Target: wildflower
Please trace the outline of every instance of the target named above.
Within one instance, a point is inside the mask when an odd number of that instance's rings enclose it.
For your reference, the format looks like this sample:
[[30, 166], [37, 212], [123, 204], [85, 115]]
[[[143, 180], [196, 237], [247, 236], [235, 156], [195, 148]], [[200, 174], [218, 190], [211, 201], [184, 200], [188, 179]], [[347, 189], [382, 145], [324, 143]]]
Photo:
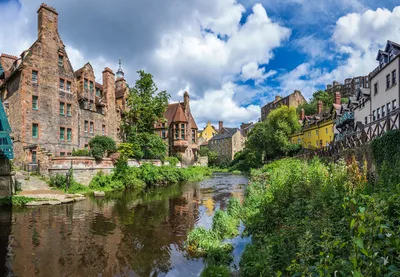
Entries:
[[383, 260], [384, 265], [387, 266], [385, 265], [389, 263], [388, 258], [388, 256], [384, 257], [381, 257]]
[[391, 233], [387, 233], [386, 236], [387, 237], [389, 238], [393, 235]]

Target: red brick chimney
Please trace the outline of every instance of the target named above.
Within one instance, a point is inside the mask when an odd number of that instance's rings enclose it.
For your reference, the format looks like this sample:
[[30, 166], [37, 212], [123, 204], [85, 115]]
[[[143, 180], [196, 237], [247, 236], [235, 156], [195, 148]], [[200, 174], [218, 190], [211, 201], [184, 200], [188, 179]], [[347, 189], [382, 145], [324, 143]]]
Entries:
[[221, 132], [223, 128], [223, 121], [219, 121], [219, 130], [217, 131]]
[[335, 99], [334, 103], [338, 105], [342, 104], [341, 103], [341, 96], [340, 92], [336, 92], [335, 95]]
[[300, 119], [303, 121], [305, 117], [305, 113], [304, 109], [301, 109]]
[[317, 114], [318, 114], [322, 113], [322, 109], [323, 105], [322, 101], [319, 100], [317, 106]]

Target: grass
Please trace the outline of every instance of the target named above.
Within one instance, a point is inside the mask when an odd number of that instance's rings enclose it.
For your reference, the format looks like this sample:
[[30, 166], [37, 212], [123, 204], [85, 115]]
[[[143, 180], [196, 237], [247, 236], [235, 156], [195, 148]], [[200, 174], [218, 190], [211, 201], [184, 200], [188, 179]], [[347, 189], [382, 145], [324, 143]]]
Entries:
[[28, 203], [34, 201], [38, 201], [47, 200], [49, 201], [54, 199], [30, 198], [32, 197], [18, 196], [11, 196], [9, 197], [0, 198], [0, 206], [8, 206], [19, 207], [23, 207]]

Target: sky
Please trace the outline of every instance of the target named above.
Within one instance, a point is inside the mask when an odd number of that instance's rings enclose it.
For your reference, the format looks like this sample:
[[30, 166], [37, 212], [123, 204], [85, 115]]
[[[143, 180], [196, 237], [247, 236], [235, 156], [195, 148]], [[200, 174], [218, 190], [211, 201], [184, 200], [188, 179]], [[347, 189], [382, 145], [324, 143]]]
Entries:
[[[101, 73], [105, 66], [117, 71], [120, 57], [127, 82], [132, 87], [138, 77], [137, 71], [142, 69], [152, 74], [158, 89], [167, 91], [171, 96], [171, 102], [181, 101], [185, 90], [189, 92], [192, 114], [201, 130], [209, 119], [215, 126], [219, 120], [224, 121], [224, 126], [237, 127], [243, 122], [257, 121], [260, 116], [260, 108], [278, 95], [285, 96], [298, 89], [308, 98], [316, 91], [335, 81], [343, 82], [346, 78], [369, 74], [377, 65], [376, 58], [377, 51], [385, 46], [387, 39], [400, 43], [400, 3], [394, 0], [164, 0], [47, 0], [46, 4], [54, 7], [59, 12], [59, 33], [66, 47], [67, 53], [75, 71], [89, 61], [94, 67], [97, 81], [101, 83]], [[37, 37], [37, 9], [44, 0], [0, 0], [0, 13], [2, 17], [2, 30], [0, 34], [0, 52], [19, 56], [22, 51], [30, 47]]]

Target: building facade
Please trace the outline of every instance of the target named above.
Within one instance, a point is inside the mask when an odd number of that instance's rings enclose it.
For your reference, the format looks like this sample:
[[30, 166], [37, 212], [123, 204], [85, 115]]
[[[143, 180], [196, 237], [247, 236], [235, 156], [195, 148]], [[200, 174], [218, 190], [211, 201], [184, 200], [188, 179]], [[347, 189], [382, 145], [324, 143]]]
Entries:
[[332, 114], [329, 112], [322, 112], [322, 103], [320, 100], [318, 103], [318, 114], [310, 116], [305, 116], [302, 110], [301, 116], [302, 128], [300, 132], [289, 137], [292, 144], [300, 144], [302, 148], [309, 149], [315, 149], [324, 147], [330, 145], [333, 140], [334, 136], [334, 131]]
[[208, 141], [215, 135], [218, 134], [218, 131], [213, 125], [212, 126], [210, 121], [208, 121], [206, 126], [203, 130], [198, 132], [198, 139], [201, 140], [203, 141], [201, 142]]
[[349, 98], [347, 97], [355, 96], [359, 88], [369, 88], [370, 86], [370, 76], [368, 75], [366, 76], [361, 76], [350, 78], [345, 79], [343, 84], [336, 81], [335, 80], [332, 84], [328, 84], [325, 91], [332, 95], [333, 95], [337, 92], [339, 92], [340, 93], [342, 97]]
[[184, 165], [189, 165], [194, 163], [197, 159], [198, 152], [199, 148], [198, 143], [198, 128], [190, 110], [190, 98], [188, 92], [184, 92], [184, 99], [183, 103], [175, 103], [169, 104], [164, 116], [166, 120], [165, 122], [158, 122], [155, 126], [156, 133], [160, 135], [160, 136], [168, 146], [168, 154], [171, 156], [179, 156]]
[[243, 133], [241, 129], [237, 128], [228, 128], [223, 126], [223, 122], [219, 120], [219, 133], [209, 140], [208, 145], [209, 150], [218, 153], [218, 162], [230, 162], [233, 160], [236, 153], [243, 150], [245, 144], [246, 138]]
[[[111, 69], [105, 68], [102, 74], [102, 84], [96, 83], [92, 66], [88, 63], [78, 70], [74, 72], [65, 48], [58, 31], [58, 14], [56, 10], [48, 5], [42, 4], [38, 10], [38, 36], [36, 41], [18, 57], [5, 54], [0, 55], [0, 87], [1, 95], [10, 123], [14, 142], [15, 164], [30, 163], [36, 163], [39, 152], [57, 156], [70, 155], [74, 149], [87, 147], [90, 139], [96, 135], [106, 135], [118, 141], [118, 131], [121, 113], [116, 101], [116, 82], [115, 75]], [[125, 82], [123, 76], [117, 81]]]
[[283, 98], [280, 96], [275, 96], [275, 100], [271, 102], [270, 102], [261, 108], [261, 121], [265, 121], [271, 111], [283, 105], [290, 107], [294, 107], [296, 108], [300, 105], [307, 102], [303, 95], [302, 95], [300, 91], [296, 90], [293, 93]]

